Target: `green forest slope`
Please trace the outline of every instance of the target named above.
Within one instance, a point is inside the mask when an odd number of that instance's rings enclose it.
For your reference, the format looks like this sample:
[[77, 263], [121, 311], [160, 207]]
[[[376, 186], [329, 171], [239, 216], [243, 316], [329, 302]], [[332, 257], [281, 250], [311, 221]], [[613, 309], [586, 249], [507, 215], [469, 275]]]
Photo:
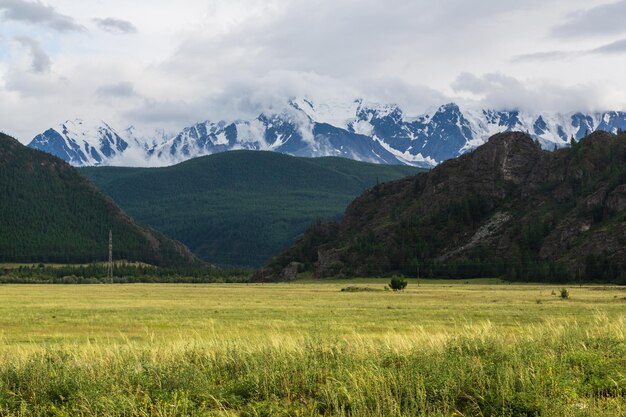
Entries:
[[299, 158], [273, 152], [233, 151], [194, 159], [171, 167], [159, 168], [131, 168], [109, 167], [84, 168], [80, 170], [125, 210], [137, 219], [184, 243], [201, 258], [216, 264], [258, 266], [294, 241], [298, 235], [317, 219], [327, 220], [337, 218], [353, 198], [377, 183], [414, 174], [420, 169], [404, 166], [376, 165], [339, 158]]
[[0, 133], [0, 262], [31, 262], [84, 263], [107, 260], [109, 229], [112, 229], [114, 240], [114, 258], [132, 261], [139, 261], [151, 264], [173, 266], [199, 262], [185, 246], [169, 239], [157, 232], [139, 225], [117, 207], [111, 199], [102, 194], [74, 168], [54, 156], [27, 148], [11, 137]]

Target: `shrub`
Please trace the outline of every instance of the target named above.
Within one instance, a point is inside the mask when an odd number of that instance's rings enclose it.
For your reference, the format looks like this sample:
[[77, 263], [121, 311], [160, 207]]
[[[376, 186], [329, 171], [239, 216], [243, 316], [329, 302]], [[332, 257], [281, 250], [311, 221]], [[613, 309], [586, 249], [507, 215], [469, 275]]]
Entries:
[[568, 289], [564, 288], [563, 287], [560, 291], [560, 298], [563, 299], [569, 299], [569, 293]]
[[395, 276], [391, 278], [391, 280], [389, 286], [393, 291], [401, 291], [405, 289], [408, 283], [405, 279]]
[[349, 286], [341, 289], [341, 292], [367, 292], [380, 291], [382, 290], [378, 289], [367, 287]]

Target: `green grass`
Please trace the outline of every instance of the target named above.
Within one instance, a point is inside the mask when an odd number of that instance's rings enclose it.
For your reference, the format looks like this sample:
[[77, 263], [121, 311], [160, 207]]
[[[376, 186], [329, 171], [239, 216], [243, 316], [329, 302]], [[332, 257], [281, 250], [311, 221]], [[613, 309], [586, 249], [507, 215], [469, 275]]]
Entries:
[[421, 280], [419, 289], [413, 279], [405, 292], [340, 292], [347, 285], [382, 289], [386, 281], [360, 280], [302, 281], [286, 284], [134, 285], [0, 286], [0, 415], [5, 416], [263, 416], [618, 416], [626, 414], [626, 291], [623, 287], [603, 286], [569, 287], [570, 300], [559, 300], [557, 286], [506, 284], [496, 280], [459, 282]]

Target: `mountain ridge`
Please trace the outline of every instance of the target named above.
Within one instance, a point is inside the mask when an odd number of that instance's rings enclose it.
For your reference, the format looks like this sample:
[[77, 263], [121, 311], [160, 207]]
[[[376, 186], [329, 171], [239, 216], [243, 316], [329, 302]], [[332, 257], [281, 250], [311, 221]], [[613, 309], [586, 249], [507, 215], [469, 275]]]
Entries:
[[306, 231], [297, 243], [270, 261], [256, 275], [257, 280], [287, 279], [293, 276], [293, 262], [301, 269], [313, 271], [318, 277], [341, 276], [377, 276], [394, 274], [431, 276], [465, 278], [484, 276], [503, 276], [523, 280], [589, 280], [626, 282], [626, 134], [615, 135], [597, 131], [568, 148], [552, 152], [543, 151], [531, 137], [523, 133], [504, 133], [495, 135], [484, 145], [456, 159], [446, 161], [429, 172], [382, 184], [367, 191], [350, 204], [340, 222], [315, 225]]
[[167, 166], [200, 156], [238, 149], [265, 150], [305, 157], [337, 156], [368, 162], [388, 164], [403, 164], [429, 168], [476, 148], [494, 134], [504, 131], [517, 131], [526, 132], [548, 150], [569, 146], [572, 137], [577, 140], [599, 129], [613, 133], [626, 129], [626, 112], [613, 111], [590, 113], [531, 113], [518, 111], [482, 110], [463, 109], [454, 103], [444, 104], [432, 112], [410, 117], [397, 105], [368, 103], [361, 99], [341, 104], [316, 103], [305, 98], [289, 100], [283, 108], [261, 112], [255, 119], [196, 123], [173, 135], [160, 131], [138, 134], [135, 127], [118, 130], [103, 122], [89, 124], [79, 120], [67, 122], [56, 128], [51, 128], [32, 139], [28, 146], [54, 154], [76, 166], [116, 165], [121, 166]]

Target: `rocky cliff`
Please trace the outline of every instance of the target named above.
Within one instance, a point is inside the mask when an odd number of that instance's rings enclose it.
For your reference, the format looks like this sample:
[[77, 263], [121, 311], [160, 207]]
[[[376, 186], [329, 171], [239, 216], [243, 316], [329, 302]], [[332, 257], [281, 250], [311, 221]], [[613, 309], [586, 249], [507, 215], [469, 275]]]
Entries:
[[429, 172], [379, 185], [368, 190], [350, 205], [340, 223], [315, 225], [306, 232], [296, 244], [272, 260], [256, 275], [256, 279], [270, 279], [281, 274], [284, 267], [296, 261], [319, 277], [338, 276], [369, 276], [394, 274], [455, 277], [506, 276], [514, 279], [562, 281], [571, 279], [611, 281], [626, 279], [626, 136], [597, 131], [571, 147], [547, 153], [528, 135], [521, 133], [503, 133], [491, 137], [487, 143], [474, 151], [440, 165]]

